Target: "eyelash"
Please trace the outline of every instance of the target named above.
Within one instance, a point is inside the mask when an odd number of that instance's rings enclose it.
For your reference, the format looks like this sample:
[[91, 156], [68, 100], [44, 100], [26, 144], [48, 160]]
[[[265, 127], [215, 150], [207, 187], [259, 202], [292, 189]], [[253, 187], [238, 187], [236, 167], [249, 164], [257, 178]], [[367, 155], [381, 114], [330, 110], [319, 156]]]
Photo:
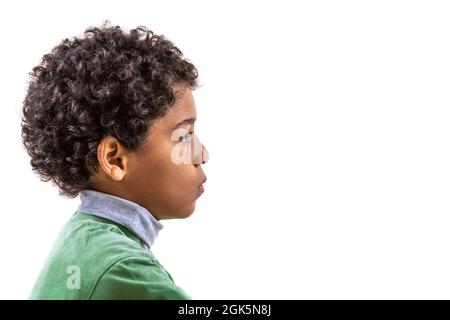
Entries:
[[[178, 140], [179, 143], [183, 142], [184, 143], [190, 143], [191, 141], [191, 137], [193, 133], [194, 132], [189, 132], [184, 135], [179, 137]], [[189, 140], [187, 141], [183, 141], [186, 136], [189, 136]]]

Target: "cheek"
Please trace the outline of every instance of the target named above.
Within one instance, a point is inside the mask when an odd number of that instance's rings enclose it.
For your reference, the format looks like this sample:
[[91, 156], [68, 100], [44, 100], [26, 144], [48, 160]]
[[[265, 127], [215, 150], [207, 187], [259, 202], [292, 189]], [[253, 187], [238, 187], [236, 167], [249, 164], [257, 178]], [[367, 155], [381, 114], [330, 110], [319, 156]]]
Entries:
[[153, 188], [156, 187], [162, 197], [177, 198], [188, 196], [194, 192], [196, 187], [195, 185], [198, 180], [196, 168], [191, 164], [178, 163], [173, 161], [172, 151], [174, 146], [171, 142], [170, 144], [160, 145], [158, 149], [154, 149], [150, 151], [145, 160], [145, 164], [143, 170], [140, 174], [140, 179], [147, 179], [149, 187]]
[[172, 190], [179, 196], [186, 194], [192, 193], [192, 189], [196, 187], [195, 186], [197, 180], [195, 168], [193, 165], [183, 164], [179, 164], [179, 165], [171, 163], [167, 168], [166, 176], [164, 177], [169, 185], [170, 184]]

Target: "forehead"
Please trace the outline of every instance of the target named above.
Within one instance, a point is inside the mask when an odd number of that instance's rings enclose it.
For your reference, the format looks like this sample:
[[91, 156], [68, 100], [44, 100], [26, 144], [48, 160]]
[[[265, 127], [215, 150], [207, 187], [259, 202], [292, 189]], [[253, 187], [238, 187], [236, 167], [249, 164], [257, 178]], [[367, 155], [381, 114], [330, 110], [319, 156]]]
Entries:
[[188, 87], [181, 85], [174, 85], [173, 87], [176, 98], [175, 102], [164, 116], [155, 120], [152, 125], [150, 130], [139, 152], [146, 152], [153, 148], [155, 143], [164, 137], [170, 137], [176, 125], [184, 120], [191, 118], [196, 118], [196, 108], [194, 98], [192, 92]]
[[178, 123], [189, 118], [196, 118], [196, 108], [194, 98], [192, 92], [188, 87], [181, 85], [173, 85], [174, 92], [176, 97], [175, 102], [169, 109], [167, 113], [162, 117], [156, 120], [153, 124], [152, 132], [156, 134], [161, 133], [165, 133], [173, 131], [173, 130]]
[[188, 118], [196, 118], [196, 107], [193, 95], [191, 90], [184, 86], [178, 85], [174, 86], [174, 90], [176, 98], [174, 105], [170, 107], [169, 111], [163, 117], [158, 120], [159, 126], [173, 128], [180, 122]]

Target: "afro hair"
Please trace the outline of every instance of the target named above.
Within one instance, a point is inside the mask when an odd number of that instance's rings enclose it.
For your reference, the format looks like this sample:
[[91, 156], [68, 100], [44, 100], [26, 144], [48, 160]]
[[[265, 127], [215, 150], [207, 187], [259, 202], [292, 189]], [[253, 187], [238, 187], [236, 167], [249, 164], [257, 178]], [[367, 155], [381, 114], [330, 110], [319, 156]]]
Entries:
[[82, 37], [67, 38], [42, 57], [41, 63], [32, 69], [22, 111], [21, 135], [26, 151], [31, 158], [30, 163], [34, 172], [38, 174], [42, 181], [52, 181], [60, 189], [60, 195], [72, 198], [76, 197], [81, 190], [88, 188], [91, 169], [98, 173], [97, 147], [100, 141], [107, 136], [114, 136], [128, 151], [137, 151], [143, 145], [145, 138], [150, 131], [153, 121], [165, 115], [177, 98], [172, 85], [179, 83], [187, 86], [192, 90], [197, 87], [198, 72], [194, 65], [184, 58], [182, 52], [170, 41], [162, 35], [157, 35], [143, 25], [127, 32], [116, 26], [111, 26], [107, 20], [99, 27], [87, 28]]

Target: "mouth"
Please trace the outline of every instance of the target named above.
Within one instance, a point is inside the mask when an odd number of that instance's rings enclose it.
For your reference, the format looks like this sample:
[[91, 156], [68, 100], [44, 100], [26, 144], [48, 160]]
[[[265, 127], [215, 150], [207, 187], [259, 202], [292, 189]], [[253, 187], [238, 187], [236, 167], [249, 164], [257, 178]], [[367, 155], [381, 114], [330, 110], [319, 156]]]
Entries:
[[198, 192], [199, 196], [204, 193], [204, 188], [203, 184], [206, 182], [207, 178], [205, 177], [203, 181], [201, 183], [198, 188]]

